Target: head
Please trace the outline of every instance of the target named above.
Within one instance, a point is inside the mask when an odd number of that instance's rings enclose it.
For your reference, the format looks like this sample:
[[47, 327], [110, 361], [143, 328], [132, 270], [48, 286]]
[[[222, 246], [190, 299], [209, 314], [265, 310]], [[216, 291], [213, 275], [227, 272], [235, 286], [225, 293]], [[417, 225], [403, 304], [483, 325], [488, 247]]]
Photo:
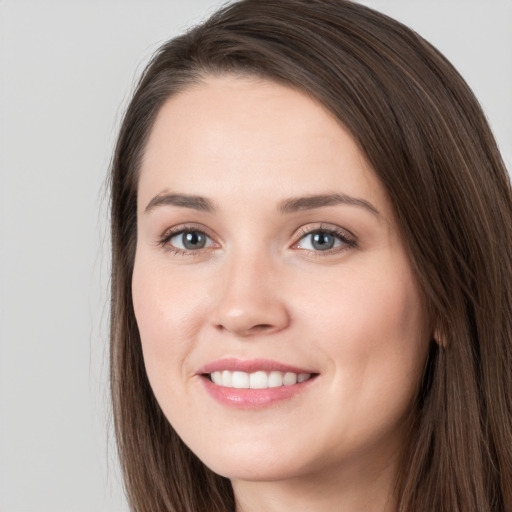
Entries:
[[512, 247], [510, 185], [493, 138], [475, 98], [452, 66], [424, 40], [393, 20], [351, 2], [261, 1], [241, 1], [219, 12], [202, 25], [163, 46], [144, 72], [124, 119], [112, 166], [112, 246], [113, 250], [111, 352], [112, 387], [118, 443], [129, 494], [136, 510], [171, 509], [171, 502], [190, 509], [228, 510], [233, 498], [229, 481], [213, 472], [197, 458], [174, 431], [155, 396], [148, 379], [132, 293], [141, 205], [137, 203], [143, 168], [154, 129], [175, 99], [186, 97], [200, 104], [196, 93], [226, 81], [287, 91], [321, 109], [364, 159], [365, 176], [370, 176], [393, 223], [417, 299], [423, 357], [419, 356], [408, 404], [396, 484], [398, 500], [403, 510], [442, 510], [446, 503], [473, 511], [510, 504], [510, 493], [498, 482], [512, 480], [506, 446], [510, 446], [510, 423], [503, 411], [511, 411], [509, 375], [512, 303], [507, 284], [512, 276], [508, 255]]

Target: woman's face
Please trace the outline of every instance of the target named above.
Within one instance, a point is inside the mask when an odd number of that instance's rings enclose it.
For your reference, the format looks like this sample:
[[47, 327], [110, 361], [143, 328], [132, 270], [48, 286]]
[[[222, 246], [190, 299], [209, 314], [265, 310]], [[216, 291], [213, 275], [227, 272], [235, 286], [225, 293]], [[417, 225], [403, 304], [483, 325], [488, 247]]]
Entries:
[[159, 404], [175, 430], [204, 463], [218, 473], [236, 480], [276, 480], [337, 472], [378, 471], [393, 464], [403, 438], [408, 409], [419, 385], [430, 336], [424, 307], [386, 193], [349, 133], [319, 104], [295, 90], [263, 80], [227, 76], [210, 78], [170, 98], [160, 111], [149, 138], [142, 164], [138, 193], [137, 245], [133, 278], [133, 299], [148, 377]]

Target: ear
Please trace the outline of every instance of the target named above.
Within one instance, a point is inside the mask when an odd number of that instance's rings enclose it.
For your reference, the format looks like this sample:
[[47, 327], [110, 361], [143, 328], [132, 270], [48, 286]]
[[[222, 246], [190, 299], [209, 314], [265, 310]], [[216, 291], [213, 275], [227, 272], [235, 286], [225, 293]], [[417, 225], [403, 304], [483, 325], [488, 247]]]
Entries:
[[446, 348], [447, 346], [447, 340], [445, 335], [438, 326], [434, 327], [432, 338], [440, 348]]

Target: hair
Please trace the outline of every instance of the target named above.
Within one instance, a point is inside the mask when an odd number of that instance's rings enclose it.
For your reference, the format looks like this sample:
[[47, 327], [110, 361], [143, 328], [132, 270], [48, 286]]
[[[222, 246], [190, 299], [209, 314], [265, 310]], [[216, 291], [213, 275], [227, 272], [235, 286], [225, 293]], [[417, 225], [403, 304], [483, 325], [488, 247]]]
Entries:
[[409, 28], [377, 12], [347, 0], [243, 0], [224, 7], [205, 22], [160, 47], [144, 71], [123, 120], [111, 167], [112, 288], [111, 293], [111, 388], [116, 439], [130, 505], [135, 512], [234, 511], [235, 502], [230, 482], [207, 468], [180, 439], [163, 414], [153, 394], [145, 372], [140, 339], [132, 305], [131, 284], [137, 234], [136, 227], [137, 185], [141, 158], [157, 113], [167, 99], [210, 76], [230, 74], [255, 76], [283, 84], [309, 95], [331, 112], [355, 139], [390, 197], [408, 256], [435, 328], [425, 372], [414, 403], [409, 435], [405, 443], [395, 489], [399, 511], [476, 512], [512, 512], [512, 195], [509, 177], [488, 124], [475, 96], [455, 69], [436, 49]]

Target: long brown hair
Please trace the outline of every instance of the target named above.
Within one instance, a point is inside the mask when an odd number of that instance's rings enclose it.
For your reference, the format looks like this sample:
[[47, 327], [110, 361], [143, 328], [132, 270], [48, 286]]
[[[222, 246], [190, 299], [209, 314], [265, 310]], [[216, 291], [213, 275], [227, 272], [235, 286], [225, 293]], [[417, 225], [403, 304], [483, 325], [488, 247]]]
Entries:
[[113, 158], [111, 179], [112, 211], [111, 389], [118, 450], [133, 512], [233, 511], [235, 506], [230, 482], [208, 470], [183, 443], [161, 412], [146, 378], [139, 335], [132, 306], [131, 282], [136, 240], [136, 199], [139, 164], [154, 119], [162, 104], [178, 91], [213, 74], [252, 74], [285, 84], [306, 93], [324, 105], [349, 130], [372, 165], [392, 201], [405, 246], [434, 323], [436, 343], [432, 343], [424, 378], [413, 408], [413, 420], [396, 483], [399, 512], [512, 512], [512, 194], [507, 172], [480, 106], [465, 82], [441, 54], [409, 28], [373, 10], [345, 0], [241, 0], [222, 9], [204, 23], [161, 47], [144, 71], [125, 116]]

